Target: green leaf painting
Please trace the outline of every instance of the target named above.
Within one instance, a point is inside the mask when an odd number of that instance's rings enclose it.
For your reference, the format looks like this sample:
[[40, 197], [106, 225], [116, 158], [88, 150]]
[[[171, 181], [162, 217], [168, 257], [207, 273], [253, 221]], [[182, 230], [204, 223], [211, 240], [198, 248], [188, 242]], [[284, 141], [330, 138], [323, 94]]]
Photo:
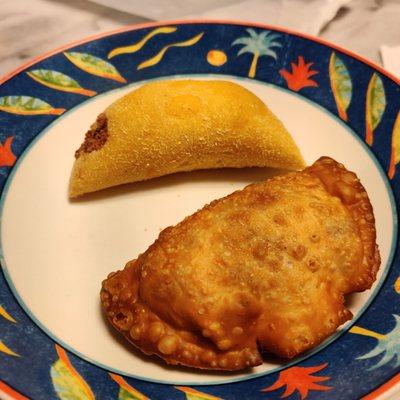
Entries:
[[340, 118], [347, 122], [347, 110], [350, 104], [352, 96], [352, 83], [350, 75], [346, 66], [340, 58], [333, 52], [330, 57], [329, 70], [329, 74], [331, 87], [334, 97]]
[[95, 400], [95, 397], [91, 389], [85, 381], [72, 365], [64, 349], [57, 345], [56, 346], [56, 351], [59, 357], [59, 359], [51, 366], [50, 373], [54, 389], [59, 399], [64, 400]]
[[374, 73], [371, 78], [368, 86], [366, 100], [366, 142], [372, 147], [374, 136], [374, 131], [380, 123], [382, 116], [386, 107], [386, 98], [383, 84], [382, 80], [377, 73]]
[[140, 392], [127, 383], [122, 377], [118, 375], [113, 373], [109, 373], [111, 379], [119, 385], [120, 389], [119, 388], [118, 400], [150, 400], [150, 399]]
[[52, 70], [40, 69], [29, 71], [26, 73], [34, 80], [39, 83], [50, 88], [66, 92], [78, 93], [87, 96], [92, 96], [96, 94], [96, 92], [82, 88], [77, 81], [66, 75], [60, 72]]
[[92, 55], [86, 53], [70, 52], [64, 52], [64, 55], [76, 66], [86, 72], [90, 74], [113, 80], [122, 83], [126, 83], [126, 81], [112, 64], [102, 59]]
[[400, 161], [400, 112], [398, 112], [393, 128], [392, 135], [391, 153], [391, 157], [388, 175], [391, 180], [393, 178], [395, 174], [396, 166]]
[[10, 113], [22, 115], [41, 115], [46, 114], [59, 115], [66, 111], [62, 108], [54, 108], [49, 104], [39, 99], [33, 97], [27, 96], [5, 96], [0, 98], [0, 111], [4, 111]]
[[125, 389], [121, 387], [119, 391], [118, 398], [118, 400], [141, 400], [140, 397], [138, 397], [130, 392], [129, 392]]

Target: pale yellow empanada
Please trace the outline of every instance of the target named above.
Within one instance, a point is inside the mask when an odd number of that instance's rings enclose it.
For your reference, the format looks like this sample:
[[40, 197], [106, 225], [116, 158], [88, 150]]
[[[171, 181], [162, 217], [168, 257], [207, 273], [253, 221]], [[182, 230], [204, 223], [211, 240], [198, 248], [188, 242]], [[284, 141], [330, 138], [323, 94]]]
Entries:
[[77, 152], [70, 182], [69, 195], [73, 197], [105, 188], [125, 183], [145, 180], [180, 171], [227, 167], [274, 167], [292, 170], [301, 169], [304, 163], [298, 148], [284, 126], [259, 98], [245, 88], [227, 81], [209, 81], [181, 80], [179, 81], [162, 81], [146, 84], [121, 98], [108, 107], [98, 118], [86, 135], [85, 141]]

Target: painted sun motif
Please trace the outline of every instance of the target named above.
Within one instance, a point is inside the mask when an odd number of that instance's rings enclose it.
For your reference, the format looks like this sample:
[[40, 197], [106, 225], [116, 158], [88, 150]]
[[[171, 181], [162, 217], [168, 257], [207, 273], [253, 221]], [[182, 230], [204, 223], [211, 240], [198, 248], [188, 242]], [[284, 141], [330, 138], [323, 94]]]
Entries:
[[394, 285], [394, 286], [396, 293], [400, 294], [400, 276], [399, 276], [396, 281]]
[[220, 50], [215, 49], [211, 50], [207, 53], [207, 62], [212, 65], [218, 67], [224, 65], [227, 61], [227, 56], [225, 52]]

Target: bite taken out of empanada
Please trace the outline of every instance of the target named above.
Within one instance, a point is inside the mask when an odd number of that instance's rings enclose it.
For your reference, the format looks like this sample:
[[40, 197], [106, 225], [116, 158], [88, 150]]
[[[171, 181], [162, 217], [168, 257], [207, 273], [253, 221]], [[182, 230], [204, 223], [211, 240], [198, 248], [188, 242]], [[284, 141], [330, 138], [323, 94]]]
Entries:
[[355, 174], [328, 157], [323, 157], [306, 169], [251, 185], [226, 197], [213, 202], [175, 226], [165, 229], [147, 251], [128, 263], [122, 271], [111, 273], [102, 284], [101, 301], [108, 320], [127, 340], [147, 354], [156, 354], [170, 364], [178, 364], [205, 369], [238, 370], [262, 364], [261, 352], [269, 352], [285, 358], [291, 358], [319, 344], [352, 316], [344, 303], [344, 295], [369, 289], [375, 279], [380, 263], [380, 258], [376, 240], [374, 215], [367, 193]]
[[252, 93], [239, 85], [225, 81], [167, 80], [146, 84], [124, 96], [112, 104], [100, 115], [87, 133], [84, 141], [77, 151], [70, 181], [69, 194], [71, 198], [90, 192], [125, 183], [145, 180], [176, 172], [225, 167], [273, 167], [291, 170], [304, 168], [304, 161], [295, 143], [283, 125], [261, 100]]

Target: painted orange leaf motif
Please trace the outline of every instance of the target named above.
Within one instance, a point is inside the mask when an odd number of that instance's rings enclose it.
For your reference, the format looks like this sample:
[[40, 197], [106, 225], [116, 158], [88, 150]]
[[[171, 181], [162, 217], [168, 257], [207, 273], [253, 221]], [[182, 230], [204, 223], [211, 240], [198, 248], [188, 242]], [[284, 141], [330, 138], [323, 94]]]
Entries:
[[4, 144], [0, 144], [0, 167], [5, 166], [11, 166], [15, 163], [16, 157], [13, 153], [11, 147], [12, 142], [14, 138], [12, 135], [5, 140]]
[[66, 352], [63, 348], [56, 344], [55, 347], [59, 359], [51, 366], [50, 373], [51, 378], [55, 392], [60, 400], [70, 400], [74, 399], [85, 400], [95, 400], [95, 397], [91, 389], [87, 383], [72, 364]]
[[297, 92], [301, 89], [305, 87], [318, 87], [318, 83], [315, 81], [309, 78], [319, 73], [318, 71], [310, 69], [314, 62], [311, 62], [306, 64], [303, 57], [299, 55], [298, 59], [298, 63], [296, 64], [293, 62], [291, 63], [292, 73], [282, 68], [279, 72], [284, 79], [286, 80], [288, 87], [292, 90]]
[[15, 400], [30, 400], [29, 398], [24, 396], [18, 392], [14, 389], [7, 385], [5, 382], [1, 381], [0, 382], [0, 391], [2, 391], [12, 397], [9, 397]]
[[122, 377], [118, 375], [113, 373], [109, 373], [110, 377], [118, 384], [120, 388], [119, 393], [118, 400], [149, 400], [149, 398], [128, 384]]
[[277, 381], [273, 385], [262, 390], [264, 392], [270, 392], [285, 386], [287, 387], [281, 398], [289, 397], [292, 394], [297, 390], [300, 394], [302, 400], [304, 400], [307, 396], [309, 391], [327, 391], [333, 388], [331, 387], [318, 384], [316, 382], [322, 382], [331, 379], [327, 376], [314, 376], [313, 374], [324, 369], [329, 363], [325, 363], [320, 365], [311, 367], [291, 367], [281, 372]]

